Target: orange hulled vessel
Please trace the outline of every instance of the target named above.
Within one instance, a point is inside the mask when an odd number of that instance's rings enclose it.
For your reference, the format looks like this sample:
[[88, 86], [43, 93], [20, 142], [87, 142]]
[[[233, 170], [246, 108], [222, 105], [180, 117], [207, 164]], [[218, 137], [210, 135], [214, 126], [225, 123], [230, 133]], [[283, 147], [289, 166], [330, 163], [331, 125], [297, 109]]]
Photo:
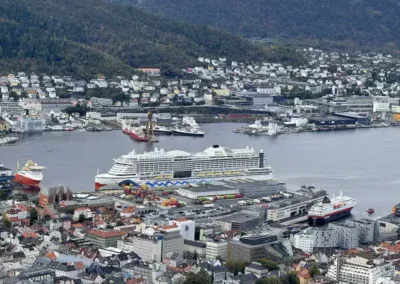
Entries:
[[43, 178], [43, 174], [42, 172], [44, 168], [44, 167], [40, 166], [36, 163], [32, 162], [34, 161], [28, 160], [30, 161], [27, 161], [24, 167], [20, 170], [18, 164], [18, 171], [14, 176], [14, 181], [17, 183], [30, 187], [39, 187], [39, 185]]

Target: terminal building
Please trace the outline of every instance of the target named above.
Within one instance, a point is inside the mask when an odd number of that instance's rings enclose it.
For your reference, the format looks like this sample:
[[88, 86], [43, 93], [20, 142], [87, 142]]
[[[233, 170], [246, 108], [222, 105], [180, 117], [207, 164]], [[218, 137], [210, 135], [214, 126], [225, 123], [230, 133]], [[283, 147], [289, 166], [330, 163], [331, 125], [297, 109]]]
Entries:
[[245, 178], [241, 178], [219, 181], [214, 184], [197, 186], [194, 186], [190, 188], [183, 188], [177, 189], [177, 193], [182, 196], [192, 199], [196, 199], [200, 197], [211, 196], [215, 196], [240, 194], [246, 197], [251, 198], [257, 198], [279, 193], [282, 191], [286, 191], [287, 189], [284, 183], [279, 181], [275, 179], [263, 180], [264, 181], [250, 179], [252, 177], [247, 177]]
[[322, 199], [327, 195], [321, 192], [321, 195], [310, 198], [305, 197], [301, 198], [292, 199], [284, 200], [278, 203], [271, 205], [267, 208], [267, 218], [266, 216], [267, 221], [280, 221], [285, 219], [290, 218], [301, 216], [307, 214], [308, 210], [313, 204], [323, 200]]
[[200, 197], [208, 196], [227, 195], [235, 194], [239, 194], [239, 189], [235, 188], [226, 187], [219, 185], [210, 185], [206, 186], [203, 186], [187, 188], [183, 188], [177, 189], [177, 193], [182, 196], [192, 199], [196, 199]]

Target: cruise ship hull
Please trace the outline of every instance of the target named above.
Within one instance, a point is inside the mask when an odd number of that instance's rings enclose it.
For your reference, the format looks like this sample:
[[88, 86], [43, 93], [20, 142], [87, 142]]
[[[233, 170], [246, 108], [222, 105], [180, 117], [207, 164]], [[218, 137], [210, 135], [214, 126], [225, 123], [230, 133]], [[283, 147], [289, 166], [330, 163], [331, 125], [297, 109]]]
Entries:
[[269, 180], [273, 178], [272, 174], [258, 175], [255, 176], [243, 175], [231, 177], [194, 177], [182, 179], [173, 179], [157, 180], [153, 179], [143, 180], [138, 178], [137, 176], [133, 177], [126, 176], [122, 177], [118, 177], [107, 174], [100, 174], [95, 177], [95, 190], [112, 189], [118, 189], [125, 185], [129, 185], [137, 187], [139, 186], [143, 186], [151, 188], [165, 187], [169, 187], [188, 186], [191, 184], [204, 183], [211, 183], [220, 180], [225, 180], [245, 178], [250, 178], [256, 180]]
[[174, 130], [173, 133], [174, 135], [183, 136], [189, 136], [200, 137], [204, 137], [204, 133], [203, 132], [199, 132], [199, 133], [187, 131], [181, 130]]
[[20, 173], [16, 173], [14, 177], [14, 181], [19, 184], [24, 185], [30, 187], [39, 187], [39, 185], [42, 179], [40, 178], [35, 178], [28, 175], [30, 174]]
[[353, 207], [351, 207], [331, 213], [324, 216], [309, 216], [308, 219], [308, 223], [313, 226], [321, 226], [329, 222], [335, 221], [335, 220], [349, 216]]

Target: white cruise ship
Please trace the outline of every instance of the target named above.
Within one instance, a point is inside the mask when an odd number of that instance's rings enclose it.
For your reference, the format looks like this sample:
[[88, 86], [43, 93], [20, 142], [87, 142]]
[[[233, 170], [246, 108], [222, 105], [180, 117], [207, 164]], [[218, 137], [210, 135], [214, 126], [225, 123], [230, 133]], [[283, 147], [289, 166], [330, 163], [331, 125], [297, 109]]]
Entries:
[[320, 202], [315, 204], [309, 209], [308, 214], [308, 220], [311, 225], [322, 225], [326, 223], [326, 222], [330, 222], [343, 217], [350, 215], [350, 212], [356, 204], [355, 200], [352, 197], [344, 196], [341, 191], [338, 196], [333, 195], [330, 197], [326, 197]]
[[125, 184], [130, 184], [134, 186], [163, 187], [170, 186], [179, 186], [200, 183], [205, 183], [219, 180], [248, 177], [258, 180], [267, 180], [272, 179], [272, 169], [266, 162], [263, 151], [257, 153], [251, 148], [247, 147], [243, 149], [229, 149], [215, 145], [195, 154], [179, 150], [167, 151], [156, 149], [151, 152], [146, 152], [142, 154], [138, 154], [133, 151], [114, 160], [114, 164], [107, 174], [98, 174], [95, 178], [95, 189], [115, 188]]

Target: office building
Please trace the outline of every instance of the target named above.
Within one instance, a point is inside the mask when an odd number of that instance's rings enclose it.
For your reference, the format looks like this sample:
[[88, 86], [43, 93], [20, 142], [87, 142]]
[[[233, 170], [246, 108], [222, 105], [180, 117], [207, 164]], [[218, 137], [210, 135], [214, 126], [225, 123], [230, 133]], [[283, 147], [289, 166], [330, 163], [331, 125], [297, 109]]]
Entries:
[[221, 218], [218, 219], [213, 222], [216, 224], [221, 225], [222, 229], [225, 230], [239, 230], [244, 231], [253, 229], [261, 223], [261, 219], [258, 214], [259, 213], [252, 212], [250, 213], [238, 213], [234, 214]]
[[136, 253], [143, 261], [148, 261], [161, 262], [162, 258], [162, 249], [163, 245], [161, 237], [155, 237], [137, 233], [138, 234], [130, 234], [117, 242], [117, 248], [126, 251], [132, 251]]
[[356, 227], [349, 224], [343, 223], [331, 223], [329, 226], [332, 228], [337, 236], [337, 244], [336, 246], [344, 249], [357, 248], [359, 245], [359, 236], [361, 232], [359, 228]]
[[206, 243], [202, 242], [194, 241], [184, 240], [184, 251], [190, 252], [191, 253], [199, 255], [197, 256], [205, 257], [206, 255], [206, 247], [207, 247]]
[[363, 219], [359, 220], [346, 220], [346, 222], [345, 223], [351, 226], [356, 227], [359, 229], [359, 242], [362, 244], [371, 244], [377, 242], [379, 237], [379, 226], [378, 222], [372, 220], [366, 219]]
[[[291, 237], [292, 244], [294, 247], [303, 251], [311, 253], [322, 249], [335, 248], [341, 248], [346, 249], [355, 248], [359, 246], [360, 235], [365, 232], [365, 228], [352, 225], [352, 223], [332, 223], [325, 227], [314, 227], [303, 230]], [[365, 240], [369, 240], [369, 235], [363, 237]]]
[[176, 224], [172, 225], [160, 227], [158, 232], [154, 234], [154, 236], [162, 241], [162, 257], [167, 253], [172, 252], [180, 254], [184, 253], [183, 252], [184, 244], [184, 240], [180, 234], [180, 230]]
[[90, 242], [102, 248], [111, 247], [116, 247], [119, 239], [120, 241], [122, 238], [126, 233], [122, 231], [103, 230], [99, 230], [91, 229], [86, 236], [86, 237]]
[[227, 260], [232, 261], [244, 261], [249, 263], [253, 261], [257, 260], [266, 256], [267, 250], [266, 248], [268, 244], [274, 243], [278, 242], [277, 236], [257, 236], [253, 237], [240, 238], [239, 240], [232, 239], [234, 240], [228, 242], [227, 255]]
[[221, 259], [226, 260], [227, 254], [227, 247], [228, 243], [223, 241], [219, 242], [211, 241], [206, 243], [206, 258], [209, 259], [215, 259], [218, 257], [223, 258]]

